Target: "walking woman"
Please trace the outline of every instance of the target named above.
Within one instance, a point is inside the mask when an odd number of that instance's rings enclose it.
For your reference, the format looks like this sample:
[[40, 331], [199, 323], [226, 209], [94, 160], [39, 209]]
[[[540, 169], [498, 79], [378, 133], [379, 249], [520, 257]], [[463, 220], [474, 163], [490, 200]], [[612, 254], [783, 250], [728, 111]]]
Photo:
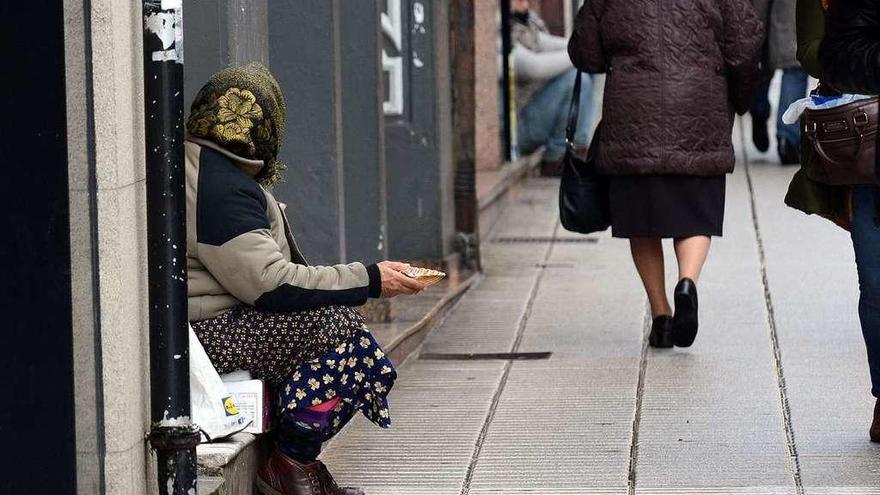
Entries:
[[[689, 0], [588, 0], [578, 13], [568, 51], [575, 66], [589, 73], [607, 73], [596, 168], [609, 177], [612, 236], [630, 239], [632, 256], [647, 293], [654, 318], [649, 342], [653, 347], [691, 346], [698, 330], [697, 283], [713, 237], [722, 235], [725, 199], [725, 174], [733, 171], [735, 160], [731, 137], [734, 112], [744, 113], [748, 108], [759, 79], [759, 65], [764, 29], [749, 0], [720, 0], [706, 3]], [[680, 279], [674, 290], [675, 314], [666, 293], [664, 258], [661, 240], [673, 238]]]
[[[835, 90], [846, 93], [875, 95], [880, 94], [880, 30], [880, 3], [876, 0], [798, 0], [797, 8], [798, 40], [798, 58], [807, 72]], [[851, 186], [831, 186], [812, 181], [803, 169], [793, 177], [786, 200], [787, 205], [810, 214], [817, 214], [850, 231], [855, 254], [860, 289], [859, 316], [866, 345], [872, 385], [872, 394], [876, 399], [872, 425], [868, 433], [872, 442], [880, 442], [880, 188], [875, 184]], [[805, 168], [811, 162], [803, 159]]]
[[348, 307], [364, 304], [368, 298], [419, 292], [423, 285], [400, 273], [409, 266], [388, 261], [368, 266], [359, 263], [331, 266], [309, 266], [297, 247], [282, 204], [265, 188], [278, 180], [283, 169], [278, 160], [286, 116], [281, 88], [265, 66], [253, 64], [242, 67], [226, 69], [214, 75], [196, 96], [187, 125], [186, 162], [188, 295], [190, 323], [219, 373], [245, 370], [271, 384], [275, 392], [277, 449], [259, 471], [256, 483], [263, 495], [358, 495], [361, 490], [338, 487], [325, 466], [317, 459], [322, 443], [332, 437], [359, 411], [381, 427], [390, 426], [386, 397], [397, 375], [358, 313]]

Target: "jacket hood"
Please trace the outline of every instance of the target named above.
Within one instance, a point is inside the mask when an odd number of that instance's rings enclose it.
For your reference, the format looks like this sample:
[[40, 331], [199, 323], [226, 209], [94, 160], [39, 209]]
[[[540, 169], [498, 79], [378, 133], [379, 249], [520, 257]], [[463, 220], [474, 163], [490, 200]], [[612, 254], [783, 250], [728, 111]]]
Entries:
[[264, 169], [266, 164], [263, 160], [250, 159], [237, 155], [213, 142], [209, 140], [188, 135], [185, 140], [206, 148], [209, 148], [227, 157], [242, 171], [250, 177], [256, 179]]

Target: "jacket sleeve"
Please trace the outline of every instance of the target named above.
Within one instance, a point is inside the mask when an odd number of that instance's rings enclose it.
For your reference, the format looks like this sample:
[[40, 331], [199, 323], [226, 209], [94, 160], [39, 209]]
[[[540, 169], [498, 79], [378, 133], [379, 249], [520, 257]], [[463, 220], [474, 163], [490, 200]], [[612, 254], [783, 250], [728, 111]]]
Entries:
[[560, 36], [556, 36], [544, 31], [540, 31], [537, 33], [538, 37], [538, 42], [541, 52], [548, 52], [563, 51], [567, 49], [568, 41], [566, 38]]
[[821, 7], [820, 0], [797, 0], [797, 59], [808, 74], [818, 79], [822, 79], [822, 71], [819, 59], [819, 47], [824, 35], [825, 23], [825, 14]]
[[516, 42], [512, 54], [517, 78], [521, 78], [526, 81], [547, 80], [557, 77], [573, 67], [565, 51], [561, 50], [545, 52], [535, 52]]
[[600, 29], [600, 22], [602, 7], [605, 0], [587, 0], [580, 9], [575, 20], [573, 32], [568, 44], [568, 53], [574, 66], [583, 71], [593, 73], [604, 73], [608, 69], [609, 61], [603, 45]]
[[839, 90], [863, 94], [880, 94], [880, 3], [876, 0], [843, 0], [832, 2], [824, 39], [820, 47], [819, 58], [823, 71], [823, 80]]
[[365, 266], [360, 263], [330, 266], [311, 266], [289, 262], [284, 257], [279, 246], [272, 236], [269, 219], [266, 212], [267, 196], [256, 183], [237, 185], [228, 181], [219, 185], [217, 190], [199, 191], [198, 210], [198, 257], [208, 270], [227, 291], [242, 302], [267, 311], [296, 311], [332, 305], [361, 305], [370, 297], [379, 297], [381, 292], [381, 277], [377, 265]]
[[721, 0], [723, 23], [720, 42], [720, 47], [724, 60], [729, 86], [729, 97], [736, 112], [743, 115], [748, 110], [757, 87], [760, 81], [760, 61], [765, 32], [764, 24], [758, 17], [752, 4], [747, 0]]

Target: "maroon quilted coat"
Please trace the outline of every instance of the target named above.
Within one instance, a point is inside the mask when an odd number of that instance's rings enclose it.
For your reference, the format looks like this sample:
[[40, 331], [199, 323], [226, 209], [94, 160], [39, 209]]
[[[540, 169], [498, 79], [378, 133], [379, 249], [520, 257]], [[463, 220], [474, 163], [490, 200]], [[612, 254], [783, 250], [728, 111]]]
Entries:
[[574, 33], [569, 43], [569, 54], [575, 66], [586, 72], [607, 74], [604, 97], [602, 127], [599, 137], [598, 165], [601, 172], [610, 175], [674, 174], [704, 176], [722, 175], [733, 171], [735, 160], [731, 139], [734, 111], [743, 113], [747, 110], [759, 77], [759, 60], [764, 37], [764, 28], [749, 0], [587, 0], [577, 15]]

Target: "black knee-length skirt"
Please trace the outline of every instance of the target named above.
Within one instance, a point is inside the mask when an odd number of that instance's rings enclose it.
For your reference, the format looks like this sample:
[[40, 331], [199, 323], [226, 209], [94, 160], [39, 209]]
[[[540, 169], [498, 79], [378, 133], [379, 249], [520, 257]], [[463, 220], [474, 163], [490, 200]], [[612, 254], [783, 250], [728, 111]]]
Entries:
[[725, 202], [726, 179], [724, 175], [707, 177], [668, 175], [646, 175], [642, 176], [613, 176], [609, 178], [610, 204], [612, 235], [619, 238], [649, 237], [670, 238], [680, 238], [696, 236], [722, 236]]

